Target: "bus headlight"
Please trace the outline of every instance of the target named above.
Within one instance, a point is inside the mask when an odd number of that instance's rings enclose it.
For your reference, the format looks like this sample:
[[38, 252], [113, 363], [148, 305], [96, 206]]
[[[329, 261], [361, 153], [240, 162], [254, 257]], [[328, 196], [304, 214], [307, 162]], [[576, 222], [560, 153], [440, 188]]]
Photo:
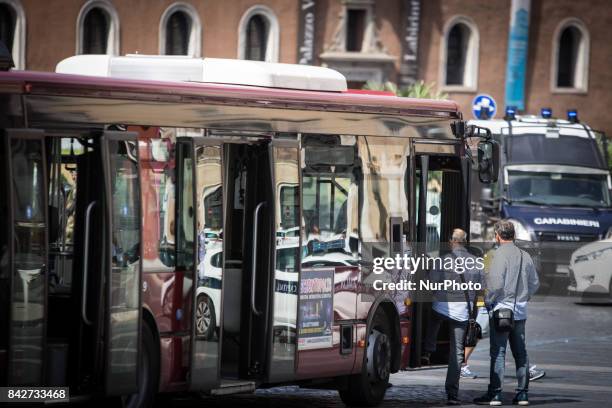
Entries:
[[507, 221], [509, 221], [514, 225], [515, 233], [515, 239], [522, 241], [532, 241], [532, 239], [531, 235], [529, 231], [520, 221], [514, 219], [510, 219]]

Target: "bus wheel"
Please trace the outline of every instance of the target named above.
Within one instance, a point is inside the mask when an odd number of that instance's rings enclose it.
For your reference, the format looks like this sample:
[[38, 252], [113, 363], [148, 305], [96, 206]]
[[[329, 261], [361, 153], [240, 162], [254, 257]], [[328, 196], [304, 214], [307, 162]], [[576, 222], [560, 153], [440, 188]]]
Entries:
[[377, 313], [373, 321], [368, 338], [367, 347], [363, 362], [361, 374], [350, 376], [348, 380], [348, 386], [339, 391], [340, 397], [345, 404], [351, 406], [359, 406], [370, 407], [377, 406], [384, 398], [388, 386], [391, 367], [392, 344], [390, 336], [391, 330], [387, 317], [382, 313]]
[[141, 408], [152, 407], [158, 388], [160, 367], [159, 354], [158, 349], [153, 331], [147, 323], [143, 322], [142, 325], [141, 340], [142, 344], [141, 351], [142, 356], [139, 367], [138, 393], [125, 397], [124, 404], [124, 408]]
[[207, 295], [201, 295], [197, 298], [196, 309], [196, 335], [202, 337], [206, 340], [211, 340], [214, 335], [216, 327], [216, 316], [212, 300]]

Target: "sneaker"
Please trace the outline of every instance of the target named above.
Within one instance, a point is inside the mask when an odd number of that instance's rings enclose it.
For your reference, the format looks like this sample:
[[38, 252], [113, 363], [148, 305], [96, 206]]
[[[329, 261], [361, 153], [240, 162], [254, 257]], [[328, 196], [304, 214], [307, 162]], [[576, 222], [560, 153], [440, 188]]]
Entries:
[[542, 378], [547, 374], [544, 370], [540, 370], [536, 368], [536, 365], [534, 365], [529, 368], [529, 380], [531, 381], [535, 381]]
[[446, 405], [453, 406], [457, 406], [462, 405], [460, 400], [455, 396], [451, 396], [449, 395], [447, 399]]
[[460, 377], [463, 378], [468, 378], [473, 379], [477, 378], [477, 375], [470, 371], [469, 365], [466, 365], [461, 367]]
[[428, 352], [423, 352], [421, 356], [421, 365], [430, 365], [430, 353]]
[[513, 405], [525, 406], [529, 405], [528, 397], [528, 393], [525, 391], [521, 391], [517, 393], [512, 402]]
[[501, 393], [488, 393], [480, 397], [473, 400], [474, 404], [479, 405], [501, 406], [502, 402]]

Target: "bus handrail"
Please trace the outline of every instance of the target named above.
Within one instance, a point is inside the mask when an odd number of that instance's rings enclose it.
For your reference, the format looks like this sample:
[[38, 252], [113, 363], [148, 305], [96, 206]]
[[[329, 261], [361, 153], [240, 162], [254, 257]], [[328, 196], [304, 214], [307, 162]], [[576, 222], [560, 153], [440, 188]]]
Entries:
[[257, 309], [255, 301], [256, 291], [256, 274], [257, 252], [258, 247], [257, 243], [258, 229], [258, 220], [259, 212], [263, 206], [265, 206], [266, 202], [260, 202], [256, 207], [254, 211], [253, 236], [253, 251], [252, 260], [251, 283], [251, 307], [252, 311], [255, 315], [260, 316], [261, 312]]
[[86, 210], [85, 222], [84, 243], [83, 266], [83, 277], [82, 300], [82, 304], [81, 313], [84, 323], [90, 326], [92, 325], [92, 322], [88, 319], [87, 314], [87, 308], [88, 266], [89, 244], [89, 237], [91, 216], [91, 212], [97, 203], [97, 201], [92, 201], [88, 206]]

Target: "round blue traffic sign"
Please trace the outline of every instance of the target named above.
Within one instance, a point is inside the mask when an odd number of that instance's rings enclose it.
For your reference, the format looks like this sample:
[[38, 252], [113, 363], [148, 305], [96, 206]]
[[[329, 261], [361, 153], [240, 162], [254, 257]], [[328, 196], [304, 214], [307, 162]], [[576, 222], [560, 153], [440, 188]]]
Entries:
[[494, 118], [497, 110], [495, 100], [489, 95], [485, 94], [481, 94], [476, 96], [473, 100], [472, 105], [472, 110], [473, 114], [476, 119], [490, 119]]

